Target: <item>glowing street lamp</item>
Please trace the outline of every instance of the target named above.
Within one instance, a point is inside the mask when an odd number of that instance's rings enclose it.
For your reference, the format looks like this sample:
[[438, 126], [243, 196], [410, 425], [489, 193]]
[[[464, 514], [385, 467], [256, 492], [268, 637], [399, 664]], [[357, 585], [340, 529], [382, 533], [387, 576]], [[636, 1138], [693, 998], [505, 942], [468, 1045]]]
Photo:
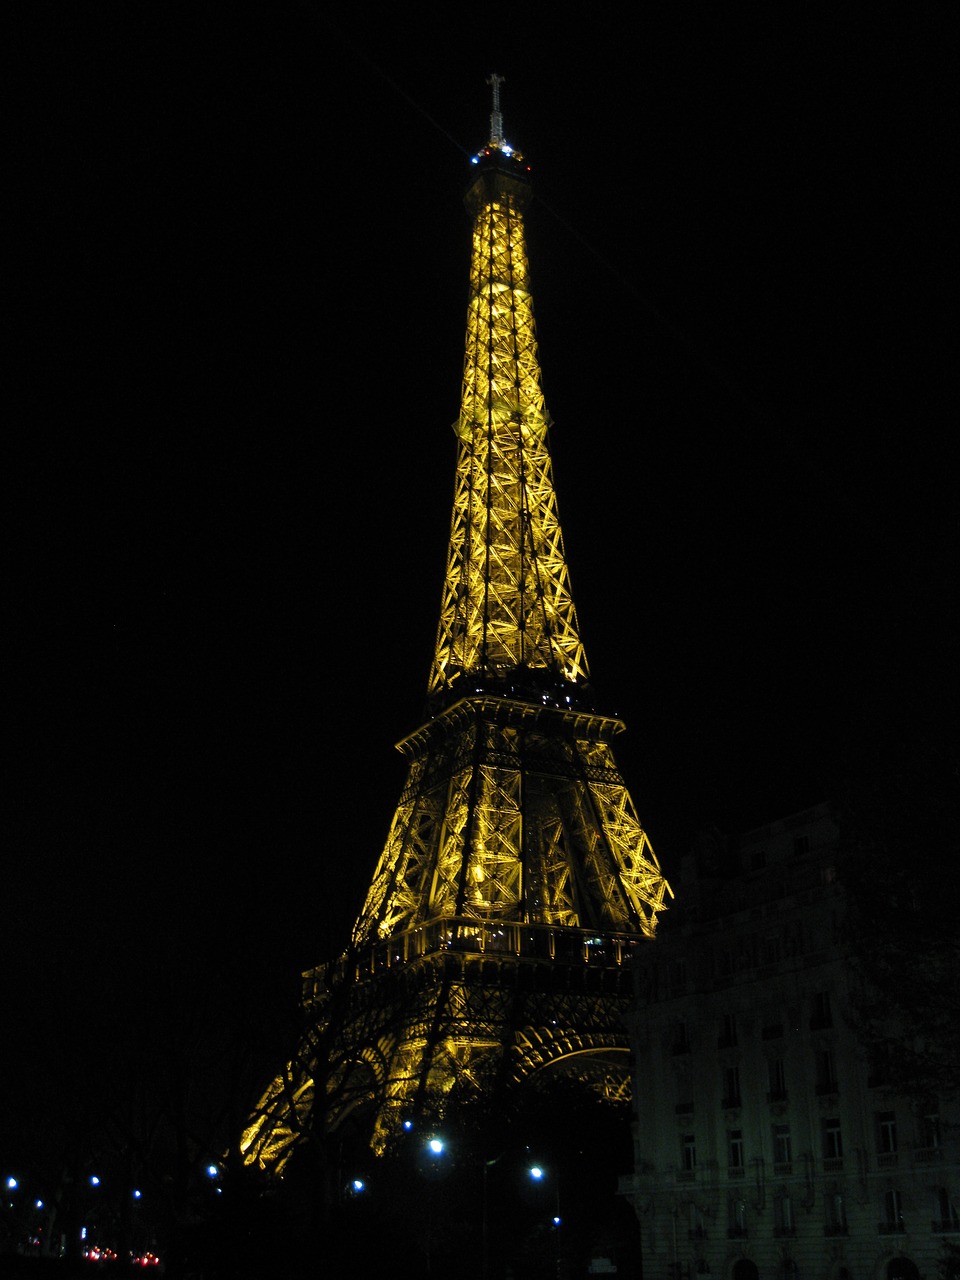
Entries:
[[[556, 1232], [556, 1251], [557, 1273], [559, 1278], [561, 1274], [561, 1241], [560, 1230], [562, 1223], [560, 1212], [560, 1197], [559, 1174], [553, 1178], [555, 1199], [555, 1211], [552, 1222]], [[547, 1180], [547, 1172], [542, 1166], [534, 1165], [528, 1169], [528, 1174], [532, 1180], [539, 1182]]]
[[[426, 1273], [428, 1277], [432, 1274], [432, 1246], [434, 1195], [432, 1184], [428, 1196], [428, 1214], [426, 1248]], [[425, 1146], [428, 1153], [435, 1158], [434, 1170], [436, 1169], [440, 1158], [446, 1153], [446, 1142], [437, 1135], [432, 1135], [426, 1142]]]
[[[540, 1182], [548, 1180], [548, 1175], [546, 1170], [542, 1166], [534, 1165], [528, 1169], [528, 1174], [533, 1181]], [[556, 1214], [553, 1219], [554, 1225], [560, 1226], [559, 1203], [559, 1177], [554, 1178], [554, 1185], [556, 1209]]]

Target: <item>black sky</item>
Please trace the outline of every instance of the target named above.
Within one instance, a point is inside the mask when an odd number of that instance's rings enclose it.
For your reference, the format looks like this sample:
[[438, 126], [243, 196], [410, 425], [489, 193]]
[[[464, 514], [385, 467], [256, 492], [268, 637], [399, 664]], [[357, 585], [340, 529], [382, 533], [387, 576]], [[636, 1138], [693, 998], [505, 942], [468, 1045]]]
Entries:
[[8, 851], [12, 937], [27, 955], [55, 957], [45, 983], [105, 931], [159, 919], [188, 951], [203, 937], [256, 963], [308, 964], [344, 935], [361, 904], [404, 778], [395, 743], [419, 723], [436, 626], [451, 502], [469, 260], [468, 156], [486, 141], [490, 71], [502, 72], [506, 136], [531, 159], [536, 200], [527, 223], [541, 361], [566, 549], [588, 657], [605, 705], [627, 722], [617, 758], [669, 878], [700, 825], [751, 826], [826, 798], [878, 719], [937, 733], [955, 708], [954, 292], [952, 184], [956, 181], [956, 19], [948, 5], [638, 5], [628, 20], [529, 6], [522, 20], [356, 8], [332, 18], [321, 5], [99, 5], [15, 10], [6, 129], [11, 148], [16, 389], [7, 428], [19, 446], [12, 520], [15, 725]]

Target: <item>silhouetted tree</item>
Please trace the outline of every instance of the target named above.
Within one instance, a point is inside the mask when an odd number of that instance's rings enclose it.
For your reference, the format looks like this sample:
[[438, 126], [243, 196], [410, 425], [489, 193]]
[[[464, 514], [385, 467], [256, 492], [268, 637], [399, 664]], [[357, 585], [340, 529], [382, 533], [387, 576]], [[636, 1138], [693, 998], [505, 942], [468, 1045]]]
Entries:
[[839, 808], [846, 849], [840, 867], [848, 892], [847, 928], [858, 986], [853, 1015], [876, 1069], [902, 1092], [918, 1097], [960, 1090], [960, 879], [955, 875], [960, 846], [958, 811], [960, 772], [951, 734], [926, 721], [918, 705], [916, 724], [881, 724], [858, 742], [858, 757], [848, 773]]

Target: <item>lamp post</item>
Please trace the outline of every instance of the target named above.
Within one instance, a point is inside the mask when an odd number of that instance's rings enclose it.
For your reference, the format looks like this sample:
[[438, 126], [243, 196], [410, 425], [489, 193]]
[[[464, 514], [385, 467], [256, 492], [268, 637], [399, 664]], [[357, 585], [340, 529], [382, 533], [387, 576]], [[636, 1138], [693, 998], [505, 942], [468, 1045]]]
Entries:
[[430, 1276], [432, 1272], [432, 1244], [434, 1197], [433, 1183], [435, 1179], [440, 1158], [445, 1154], [446, 1144], [442, 1138], [435, 1135], [427, 1140], [426, 1147], [428, 1158], [433, 1158], [430, 1166], [431, 1184], [428, 1196], [427, 1217], [426, 1256], [426, 1275]]
[[488, 1177], [490, 1168], [499, 1162], [504, 1153], [502, 1152], [498, 1155], [489, 1159], [484, 1159], [482, 1174], [482, 1253], [481, 1270], [482, 1280], [489, 1280], [489, 1241], [488, 1218]]
[[[560, 1198], [559, 1173], [555, 1172], [552, 1180], [553, 1184], [555, 1203], [555, 1212], [552, 1220], [555, 1232], [556, 1252], [556, 1264], [558, 1280], [561, 1276], [561, 1234], [562, 1219], [560, 1213]], [[532, 1165], [528, 1171], [530, 1177], [537, 1182], [543, 1181], [547, 1176], [542, 1166]]]

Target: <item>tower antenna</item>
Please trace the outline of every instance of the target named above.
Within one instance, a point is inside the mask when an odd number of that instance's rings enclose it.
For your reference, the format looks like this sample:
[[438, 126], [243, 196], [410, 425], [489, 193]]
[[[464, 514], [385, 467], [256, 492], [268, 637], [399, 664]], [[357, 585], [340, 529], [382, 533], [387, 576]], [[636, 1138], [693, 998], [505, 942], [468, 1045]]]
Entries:
[[489, 145], [498, 148], [504, 143], [502, 117], [500, 109], [500, 85], [505, 81], [505, 77], [493, 72], [487, 79], [486, 83], [492, 86], [492, 109], [490, 117], [490, 136]]

